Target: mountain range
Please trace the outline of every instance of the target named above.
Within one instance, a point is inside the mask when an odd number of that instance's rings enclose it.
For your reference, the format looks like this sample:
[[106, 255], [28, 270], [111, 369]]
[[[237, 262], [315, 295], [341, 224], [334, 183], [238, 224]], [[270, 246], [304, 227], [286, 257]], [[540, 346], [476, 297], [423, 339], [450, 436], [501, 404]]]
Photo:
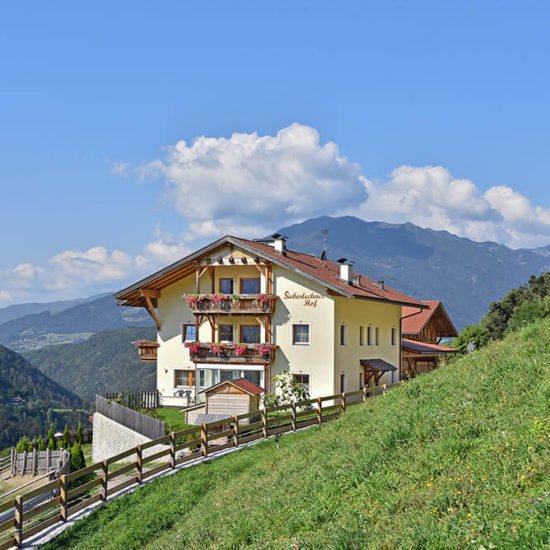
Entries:
[[391, 224], [380, 222], [368, 222], [355, 217], [332, 217], [324, 216], [279, 229], [279, 233], [287, 236], [289, 248], [319, 255], [323, 249], [326, 230], [328, 258], [335, 260], [344, 257], [355, 261], [355, 270], [375, 280], [384, 280], [386, 284], [419, 299], [441, 299], [458, 328], [478, 322], [492, 301], [499, 299], [513, 288], [526, 283], [530, 275], [550, 270], [550, 246], [534, 249], [521, 249], [515, 250], [493, 242], [476, 242], [447, 232], [421, 228], [410, 223], [402, 224]]

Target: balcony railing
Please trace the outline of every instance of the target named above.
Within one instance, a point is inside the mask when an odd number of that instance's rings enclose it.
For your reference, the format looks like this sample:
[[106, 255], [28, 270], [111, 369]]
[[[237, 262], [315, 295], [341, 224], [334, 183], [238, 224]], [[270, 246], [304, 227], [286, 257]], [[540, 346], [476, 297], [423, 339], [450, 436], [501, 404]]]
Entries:
[[132, 343], [138, 348], [138, 353], [139, 357], [142, 361], [149, 362], [157, 362], [157, 352], [159, 345], [158, 343], [153, 341], [138, 340]]
[[187, 294], [183, 297], [188, 303], [193, 313], [215, 314], [218, 315], [260, 315], [271, 314], [274, 310], [276, 299], [276, 295], [266, 294], [238, 294], [230, 295], [217, 293], [219, 294]]
[[185, 344], [190, 352], [190, 357], [193, 362], [200, 363], [223, 363], [246, 364], [264, 364], [272, 362], [275, 356], [277, 346], [270, 344], [221, 343], [189, 342]]

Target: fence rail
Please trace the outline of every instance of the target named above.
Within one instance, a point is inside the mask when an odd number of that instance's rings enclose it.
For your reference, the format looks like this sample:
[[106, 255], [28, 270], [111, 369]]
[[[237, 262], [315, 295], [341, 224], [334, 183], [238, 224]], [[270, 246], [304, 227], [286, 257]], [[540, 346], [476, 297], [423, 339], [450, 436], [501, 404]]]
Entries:
[[139, 409], [145, 409], [149, 408], [151, 409], [158, 408], [160, 399], [159, 392], [158, 390], [153, 390], [149, 391], [123, 392], [109, 392], [101, 396], [110, 401], [114, 401], [119, 404], [134, 410]]
[[[77, 471], [66, 474], [44, 486], [0, 504], [0, 550], [21, 546], [33, 535], [59, 522], [64, 522], [81, 510], [97, 502], [105, 502], [111, 494], [134, 485], [140, 485], [146, 479], [184, 463], [200, 458], [205, 458], [228, 448], [236, 448], [253, 441], [315, 425], [319, 425], [343, 415], [348, 407], [363, 403], [370, 397], [383, 394], [388, 390], [402, 385], [398, 383], [386, 386], [364, 389], [358, 392], [343, 393], [256, 411], [165, 435]], [[144, 450], [161, 445], [166, 447], [153, 455], [145, 457]], [[44, 495], [52, 495], [46, 501]]]
[[122, 425], [149, 438], [154, 439], [161, 437], [165, 434], [165, 424], [164, 422], [139, 412], [100, 395], [96, 395], [96, 412], [104, 415]]

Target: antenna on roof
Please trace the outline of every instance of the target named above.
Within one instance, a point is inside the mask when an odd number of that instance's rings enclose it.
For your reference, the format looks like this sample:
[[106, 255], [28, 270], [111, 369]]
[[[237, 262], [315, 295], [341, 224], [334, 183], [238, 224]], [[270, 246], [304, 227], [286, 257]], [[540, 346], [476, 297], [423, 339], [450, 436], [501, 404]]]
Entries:
[[323, 238], [323, 251], [322, 251], [320, 259], [324, 262], [325, 262], [325, 268], [326, 266], [327, 255], [328, 243], [328, 228], [327, 230], [326, 228], [322, 230]]

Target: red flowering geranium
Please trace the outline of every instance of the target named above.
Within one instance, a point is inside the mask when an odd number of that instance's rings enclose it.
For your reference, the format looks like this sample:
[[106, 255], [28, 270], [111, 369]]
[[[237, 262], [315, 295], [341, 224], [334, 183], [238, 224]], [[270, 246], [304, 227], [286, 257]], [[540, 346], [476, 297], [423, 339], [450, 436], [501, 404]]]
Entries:
[[240, 357], [244, 355], [247, 349], [246, 346], [240, 344], [236, 344], [234, 349], [235, 351], [235, 355], [238, 357]]

